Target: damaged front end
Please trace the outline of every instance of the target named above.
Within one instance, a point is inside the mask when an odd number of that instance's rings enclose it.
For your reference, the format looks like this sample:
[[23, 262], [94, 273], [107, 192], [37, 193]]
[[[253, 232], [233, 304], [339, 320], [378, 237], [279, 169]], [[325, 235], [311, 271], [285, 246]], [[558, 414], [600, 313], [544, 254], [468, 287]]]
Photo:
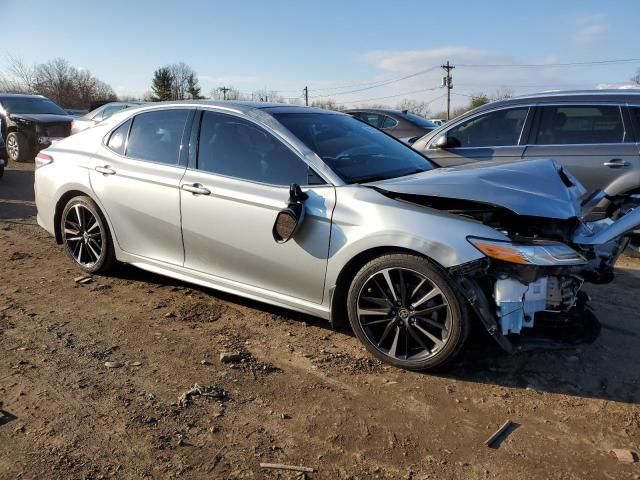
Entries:
[[[469, 236], [467, 240], [484, 255], [483, 259], [449, 269], [461, 290], [488, 331], [505, 350], [512, 351], [518, 346], [524, 348], [524, 333], [535, 326], [537, 332], [563, 332], [558, 336], [543, 342], [539, 337], [527, 335], [536, 344], [561, 341], [574, 343], [594, 340], [599, 332], [599, 324], [588, 304], [588, 296], [580, 290], [584, 282], [607, 283], [613, 279], [613, 267], [618, 257], [627, 245], [628, 237], [640, 224], [640, 208], [630, 209], [620, 219], [604, 218], [587, 222], [594, 208], [607, 194], [598, 192], [588, 197], [579, 182], [552, 160], [480, 169], [477, 180], [487, 187], [485, 192], [480, 189], [449, 190], [448, 196], [444, 198], [440, 178], [426, 176], [421, 180], [374, 187], [387, 196], [463, 217], [490, 226], [510, 239], [506, 241]], [[545, 201], [554, 191], [560, 193], [565, 203], [556, 209], [534, 204]], [[544, 173], [546, 184], [538, 185], [535, 176], [527, 178], [521, 175], [527, 172]], [[640, 199], [629, 197], [608, 200], [628, 205]], [[464, 169], [460, 178], [465, 182], [474, 169]], [[462, 171], [453, 170], [454, 177]], [[520, 184], [521, 195], [516, 194]], [[557, 195], [553, 201], [558, 204]]]

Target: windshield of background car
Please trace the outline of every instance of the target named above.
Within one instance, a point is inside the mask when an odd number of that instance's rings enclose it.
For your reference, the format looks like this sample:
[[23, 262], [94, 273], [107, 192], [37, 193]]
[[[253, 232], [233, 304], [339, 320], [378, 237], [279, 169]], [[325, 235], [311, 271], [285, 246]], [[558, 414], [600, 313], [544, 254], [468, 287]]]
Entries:
[[279, 113], [272, 115], [314, 152], [346, 183], [363, 183], [408, 175], [433, 169], [434, 165], [414, 150], [364, 122], [348, 115], [316, 113]]
[[56, 104], [50, 100], [45, 98], [24, 98], [17, 97], [15, 98], [3, 98], [0, 102], [5, 110], [10, 113], [17, 114], [55, 114], [68, 116], [68, 113]]
[[427, 119], [416, 114], [411, 113], [407, 113], [403, 114], [408, 118], [408, 120], [417, 125], [421, 127], [426, 128], [434, 129], [438, 127], [438, 125], [431, 121]]

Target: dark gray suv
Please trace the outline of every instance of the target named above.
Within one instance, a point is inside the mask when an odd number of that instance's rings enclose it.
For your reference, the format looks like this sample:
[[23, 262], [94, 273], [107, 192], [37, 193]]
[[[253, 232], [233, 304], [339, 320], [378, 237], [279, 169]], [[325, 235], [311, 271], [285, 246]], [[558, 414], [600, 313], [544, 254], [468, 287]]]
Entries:
[[[596, 90], [547, 93], [523, 96], [490, 103], [468, 112], [416, 141], [412, 146], [443, 166], [449, 166], [484, 160], [514, 161], [539, 158], [552, 158], [568, 168], [589, 191], [601, 189], [611, 196], [626, 193], [640, 193], [640, 90]], [[640, 253], [640, 239], [632, 239], [633, 252]], [[599, 206], [600, 211], [613, 208], [606, 199]]]

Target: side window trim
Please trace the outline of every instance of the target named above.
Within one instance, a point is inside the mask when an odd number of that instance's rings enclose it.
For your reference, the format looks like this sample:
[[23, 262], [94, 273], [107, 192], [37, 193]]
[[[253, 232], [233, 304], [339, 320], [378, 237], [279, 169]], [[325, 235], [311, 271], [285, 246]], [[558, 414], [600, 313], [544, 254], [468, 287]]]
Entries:
[[[316, 172], [303, 156], [302, 156], [286, 142], [263, 125], [246, 116], [237, 115], [232, 112], [215, 110], [216, 109], [198, 109], [199, 117], [193, 123], [193, 127], [192, 134], [195, 138], [196, 145], [194, 158], [189, 160], [189, 164], [187, 168], [191, 170], [197, 170], [199, 173], [218, 177], [227, 178], [244, 182], [249, 182], [254, 184], [277, 188], [288, 188], [290, 185], [285, 185], [262, 182], [256, 180], [226, 175], [222, 173], [198, 169], [200, 151], [199, 146], [203, 120], [206, 112], [222, 115], [243, 120], [249, 122], [253, 127], [261, 130], [288, 149], [307, 169], [307, 180], [306, 184], [301, 184], [300, 187], [311, 187], [328, 186], [332, 183], [326, 180], [323, 176]], [[319, 184], [309, 184], [309, 178], [313, 176], [319, 178], [325, 183]]]

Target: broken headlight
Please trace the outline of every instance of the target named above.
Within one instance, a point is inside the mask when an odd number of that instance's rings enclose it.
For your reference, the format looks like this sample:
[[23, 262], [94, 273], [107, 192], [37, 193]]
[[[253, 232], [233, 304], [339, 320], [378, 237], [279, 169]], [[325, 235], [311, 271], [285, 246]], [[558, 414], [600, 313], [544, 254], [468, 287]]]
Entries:
[[577, 252], [565, 244], [556, 242], [546, 242], [516, 243], [485, 239], [473, 237], [467, 237], [468, 241], [484, 254], [488, 257], [506, 262], [527, 265], [547, 266], [578, 265], [583, 264], [587, 262], [585, 258]]

